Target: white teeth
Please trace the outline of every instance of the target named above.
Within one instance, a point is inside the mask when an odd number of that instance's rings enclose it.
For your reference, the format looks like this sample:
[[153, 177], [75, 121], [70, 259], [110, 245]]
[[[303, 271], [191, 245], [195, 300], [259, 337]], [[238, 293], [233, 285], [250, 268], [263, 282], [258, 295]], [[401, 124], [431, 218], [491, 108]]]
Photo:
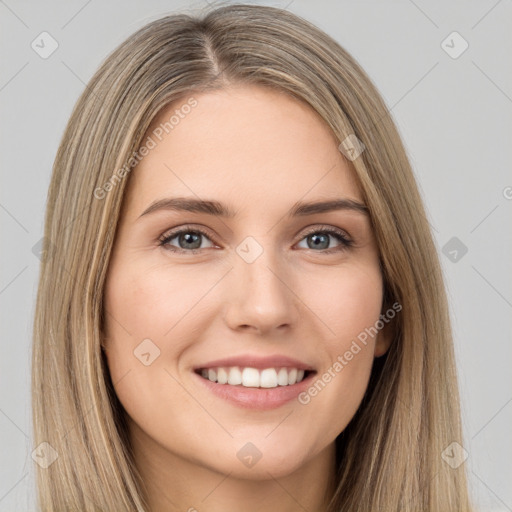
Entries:
[[214, 382], [236, 386], [241, 385], [245, 387], [262, 388], [271, 388], [290, 385], [301, 382], [305, 376], [305, 371], [294, 368], [269, 368], [261, 370], [249, 367], [242, 368], [238, 367], [221, 367], [217, 368], [202, 369], [201, 372], [202, 377]]
[[297, 380], [297, 369], [293, 368], [294, 369], [291, 369], [288, 375], [288, 384], [291, 385], [295, 384]]
[[217, 380], [219, 384], [226, 384], [228, 381], [228, 375], [227, 371], [223, 368], [219, 368], [217, 372]]
[[258, 370], [253, 368], [245, 368], [242, 372], [242, 385], [245, 387], [260, 387], [260, 375]]
[[270, 388], [277, 387], [277, 371], [273, 368], [269, 368], [271, 369], [266, 369], [261, 372], [260, 379], [260, 386], [264, 388]]
[[229, 369], [228, 380], [228, 384], [231, 385], [238, 385], [242, 384], [242, 374], [239, 368], [237, 367], [233, 367]]
[[289, 385], [288, 384], [288, 372], [286, 368], [281, 368], [278, 373], [277, 376], [277, 381], [278, 385], [283, 386]]

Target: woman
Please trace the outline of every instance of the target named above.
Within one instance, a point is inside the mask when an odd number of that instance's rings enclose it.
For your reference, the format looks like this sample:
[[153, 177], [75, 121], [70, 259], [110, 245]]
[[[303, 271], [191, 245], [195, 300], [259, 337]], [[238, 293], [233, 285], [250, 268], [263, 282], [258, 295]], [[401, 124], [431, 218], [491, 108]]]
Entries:
[[458, 393], [447, 303], [438, 259], [418, 189], [397, 130], [371, 80], [348, 53], [319, 29], [287, 11], [265, 6], [234, 5], [213, 9], [202, 18], [174, 14], [148, 24], [129, 38], [106, 59], [77, 102], [57, 154], [49, 192], [45, 231], [47, 255], [42, 264], [34, 328], [33, 393], [35, 443], [52, 456], [37, 468], [41, 510], [216, 510], [405, 511], [470, 511], [464, 464], [448, 464], [443, 454], [462, 444]]

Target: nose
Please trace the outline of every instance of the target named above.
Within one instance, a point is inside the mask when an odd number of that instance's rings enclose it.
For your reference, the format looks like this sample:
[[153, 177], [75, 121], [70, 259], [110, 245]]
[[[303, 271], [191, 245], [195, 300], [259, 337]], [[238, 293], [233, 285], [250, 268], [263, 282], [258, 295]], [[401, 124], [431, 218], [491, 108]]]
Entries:
[[292, 328], [296, 325], [299, 318], [299, 306], [301, 302], [298, 297], [292, 273], [285, 267], [286, 263], [278, 262], [271, 250], [265, 249], [261, 255], [251, 264], [240, 257], [235, 258], [234, 268], [230, 273], [229, 280], [226, 284], [228, 292], [226, 303], [225, 321], [231, 329], [239, 331], [243, 330], [256, 332], [260, 334], [269, 334], [273, 331], [281, 331], [287, 327]]

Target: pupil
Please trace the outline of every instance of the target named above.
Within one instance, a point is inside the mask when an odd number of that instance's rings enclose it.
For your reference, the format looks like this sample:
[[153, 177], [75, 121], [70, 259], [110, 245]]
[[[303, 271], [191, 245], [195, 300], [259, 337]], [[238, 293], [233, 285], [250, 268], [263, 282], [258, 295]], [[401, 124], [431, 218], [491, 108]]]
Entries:
[[310, 237], [314, 240], [313, 245], [313, 246], [318, 248], [322, 243], [323, 242], [318, 240], [321, 238], [323, 238], [325, 243], [323, 245], [326, 246], [321, 248], [327, 248], [329, 240], [328, 241], [328, 236], [325, 234], [321, 234], [323, 235], [313, 235]]
[[188, 233], [184, 233], [186, 234], [181, 235], [181, 240], [186, 242], [188, 244], [192, 243], [193, 245], [194, 240], [194, 238], [196, 243], [194, 247], [190, 247], [190, 245], [186, 248], [191, 248], [196, 249], [194, 248], [199, 248], [200, 244], [200, 235], [196, 234]]

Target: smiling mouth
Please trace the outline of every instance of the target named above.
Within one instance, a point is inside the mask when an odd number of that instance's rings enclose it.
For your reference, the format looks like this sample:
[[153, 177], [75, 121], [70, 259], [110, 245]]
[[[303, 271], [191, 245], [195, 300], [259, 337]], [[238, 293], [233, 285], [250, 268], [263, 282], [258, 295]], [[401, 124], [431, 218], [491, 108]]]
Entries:
[[210, 382], [232, 386], [252, 388], [272, 388], [290, 386], [301, 382], [315, 371], [299, 369], [291, 367], [285, 367], [258, 369], [250, 367], [244, 367], [235, 366], [231, 367], [199, 368], [194, 372]]

